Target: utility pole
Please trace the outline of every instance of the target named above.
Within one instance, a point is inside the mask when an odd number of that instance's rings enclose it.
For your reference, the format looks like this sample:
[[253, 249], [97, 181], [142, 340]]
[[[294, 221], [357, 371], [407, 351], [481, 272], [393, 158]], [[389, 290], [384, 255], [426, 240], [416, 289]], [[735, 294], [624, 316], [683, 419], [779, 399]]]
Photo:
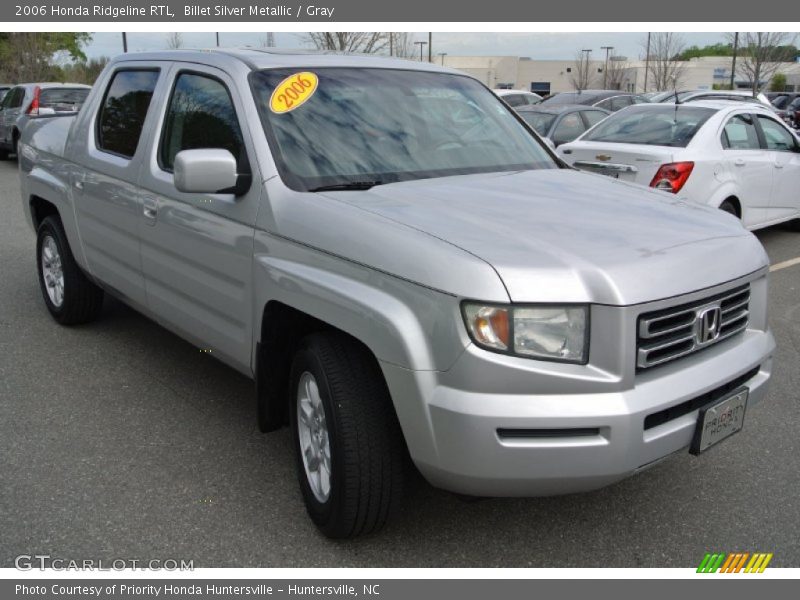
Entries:
[[448, 55], [447, 54], [446, 52], [441, 52], [437, 55], [441, 57], [441, 65], [444, 66], [444, 57]]
[[604, 65], [603, 89], [607, 89], [607, 73], [609, 58], [609, 52], [615, 48], [612, 46], [601, 46], [601, 50], [602, 49], [606, 50], [605, 64]]
[[428, 62], [431, 63], [432, 61], [432, 32], [429, 32], [428, 39]]
[[428, 44], [428, 42], [422, 41], [415, 41], [414, 43], [419, 46], [420, 50], [420, 62], [424, 61], [423, 60], [423, 47]]
[[123, 52], [126, 53], [128, 52], [127, 36], [126, 32], [122, 32]]
[[390, 57], [394, 56], [393, 51], [394, 34], [393, 32], [389, 32], [389, 53]]
[[644, 80], [643, 93], [647, 93], [648, 81], [649, 67], [650, 53], [651, 33], [648, 31], [646, 48], [645, 67], [645, 75]]
[[735, 32], [733, 46], [733, 51], [731, 71], [730, 82], [730, 88], [731, 90], [735, 89], [735, 79], [736, 63], [738, 46], [739, 34], [738, 32]]

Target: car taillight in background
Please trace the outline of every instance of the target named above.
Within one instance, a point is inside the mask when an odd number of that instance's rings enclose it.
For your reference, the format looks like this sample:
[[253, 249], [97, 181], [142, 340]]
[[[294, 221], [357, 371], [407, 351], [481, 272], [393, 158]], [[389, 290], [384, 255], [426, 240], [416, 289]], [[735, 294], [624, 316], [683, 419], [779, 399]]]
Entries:
[[26, 112], [29, 115], [39, 115], [40, 102], [41, 88], [37, 85], [34, 90], [33, 100], [32, 101]]
[[694, 167], [694, 162], [689, 161], [685, 162], [670, 163], [662, 165], [650, 183], [651, 187], [673, 193], [679, 192], [686, 182]]

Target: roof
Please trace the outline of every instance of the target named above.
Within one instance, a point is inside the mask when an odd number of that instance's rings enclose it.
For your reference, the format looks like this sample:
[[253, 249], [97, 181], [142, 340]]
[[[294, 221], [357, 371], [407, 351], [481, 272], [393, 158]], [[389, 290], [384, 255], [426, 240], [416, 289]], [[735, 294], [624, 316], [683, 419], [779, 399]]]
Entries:
[[117, 56], [113, 62], [142, 61], [181, 61], [223, 66], [233, 61], [244, 64], [252, 70], [269, 68], [318, 67], [349, 67], [415, 70], [466, 75], [464, 72], [426, 62], [382, 56], [327, 51], [289, 50], [270, 48], [220, 48], [185, 50], [167, 50], [155, 52], [130, 53]]
[[610, 114], [602, 108], [578, 104], [538, 104], [514, 108], [518, 112], [530, 112], [556, 114], [579, 111], [594, 110]]
[[683, 102], [676, 104], [673, 102], [651, 103], [645, 103], [634, 105], [632, 108], [639, 110], [658, 110], [673, 109], [677, 108], [679, 110], [695, 108], [703, 108], [712, 109], [718, 111], [725, 109], [735, 109], [739, 108], [762, 109], [767, 114], [771, 112], [769, 108], [757, 101], [749, 102], [745, 102], [729, 100], [701, 100], [697, 101]]

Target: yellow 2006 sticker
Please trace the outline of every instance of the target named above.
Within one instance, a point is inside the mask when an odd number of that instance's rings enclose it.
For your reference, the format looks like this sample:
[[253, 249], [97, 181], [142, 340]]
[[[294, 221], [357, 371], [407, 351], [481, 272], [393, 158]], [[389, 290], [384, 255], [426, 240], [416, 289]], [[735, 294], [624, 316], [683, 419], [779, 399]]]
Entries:
[[274, 90], [270, 98], [269, 105], [272, 112], [279, 114], [289, 112], [299, 107], [311, 98], [314, 94], [318, 85], [318, 78], [313, 72], [299, 72], [291, 75], [279, 83]]

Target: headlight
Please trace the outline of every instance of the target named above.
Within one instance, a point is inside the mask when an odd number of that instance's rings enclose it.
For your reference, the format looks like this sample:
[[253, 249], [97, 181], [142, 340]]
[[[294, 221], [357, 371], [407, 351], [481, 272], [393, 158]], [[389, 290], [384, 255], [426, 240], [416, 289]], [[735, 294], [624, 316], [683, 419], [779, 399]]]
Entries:
[[469, 302], [462, 304], [464, 320], [471, 337], [476, 344], [489, 350], [531, 358], [585, 364], [588, 360], [588, 306], [531, 306], [485, 305]]

